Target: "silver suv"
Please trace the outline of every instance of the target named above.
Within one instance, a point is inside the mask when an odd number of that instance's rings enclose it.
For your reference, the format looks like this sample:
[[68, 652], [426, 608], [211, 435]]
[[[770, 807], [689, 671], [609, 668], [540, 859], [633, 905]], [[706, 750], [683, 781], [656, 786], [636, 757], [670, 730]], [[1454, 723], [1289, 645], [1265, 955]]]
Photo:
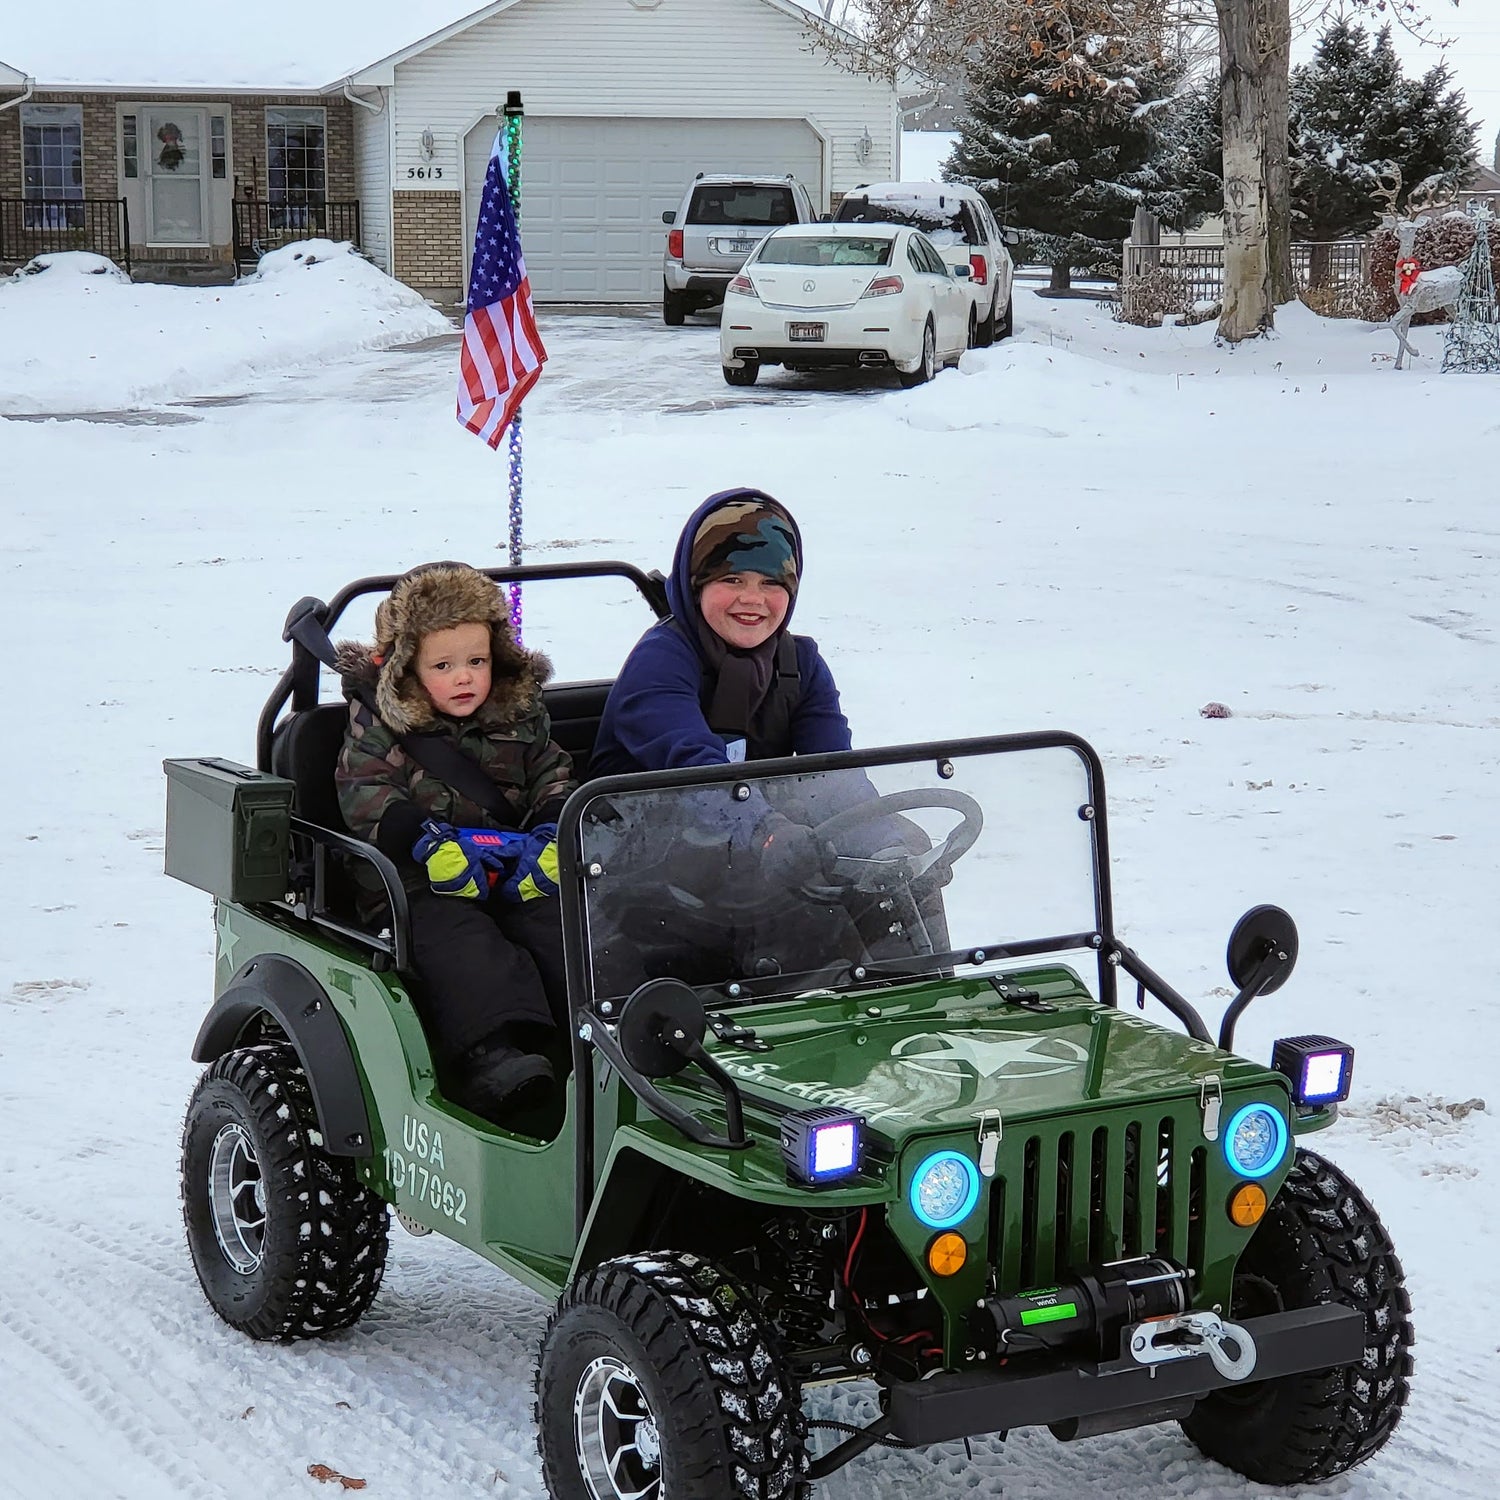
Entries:
[[815, 222], [818, 217], [805, 187], [792, 175], [698, 174], [687, 188], [678, 211], [662, 213], [663, 222], [670, 226], [663, 264], [663, 320], [669, 326], [681, 326], [687, 313], [721, 303], [727, 286], [762, 239], [774, 229], [793, 223]]

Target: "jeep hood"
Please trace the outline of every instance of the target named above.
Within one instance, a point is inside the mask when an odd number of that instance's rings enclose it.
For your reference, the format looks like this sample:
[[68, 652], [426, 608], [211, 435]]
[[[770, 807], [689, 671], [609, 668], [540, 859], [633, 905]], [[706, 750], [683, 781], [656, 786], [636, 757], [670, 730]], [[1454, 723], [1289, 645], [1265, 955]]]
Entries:
[[968, 980], [843, 996], [805, 997], [734, 1017], [750, 1025], [772, 1050], [758, 1054], [718, 1044], [712, 1050], [748, 1097], [795, 1109], [834, 1107], [859, 1111], [878, 1132], [892, 1138], [972, 1126], [980, 1112], [997, 1110], [1006, 1121], [1198, 1094], [1204, 1080], [1217, 1076], [1225, 1089], [1282, 1080], [1265, 1068], [1145, 1020], [1134, 1012], [1096, 1004], [1069, 970], [1058, 968], [1007, 977], [1035, 991], [1047, 1012], [1004, 1003], [988, 982]]

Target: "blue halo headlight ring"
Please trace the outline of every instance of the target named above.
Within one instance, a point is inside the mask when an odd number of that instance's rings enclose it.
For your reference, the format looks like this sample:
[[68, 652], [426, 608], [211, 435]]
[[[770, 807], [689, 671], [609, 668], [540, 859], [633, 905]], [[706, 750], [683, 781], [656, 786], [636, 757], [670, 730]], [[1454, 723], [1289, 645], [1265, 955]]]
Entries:
[[920, 1163], [913, 1174], [908, 1199], [913, 1214], [927, 1228], [937, 1230], [948, 1229], [963, 1221], [976, 1207], [980, 1190], [980, 1176], [977, 1166], [969, 1157], [958, 1151], [944, 1150], [930, 1155]]
[[[1228, 1165], [1239, 1175], [1252, 1180], [1262, 1178], [1277, 1168], [1285, 1157], [1289, 1136], [1286, 1122], [1281, 1113], [1268, 1104], [1252, 1103], [1244, 1106], [1233, 1115], [1224, 1134], [1224, 1149]], [[1242, 1128], [1247, 1131], [1246, 1155], [1243, 1159], [1237, 1149]], [[1266, 1141], [1264, 1133], [1268, 1130], [1272, 1139]]]

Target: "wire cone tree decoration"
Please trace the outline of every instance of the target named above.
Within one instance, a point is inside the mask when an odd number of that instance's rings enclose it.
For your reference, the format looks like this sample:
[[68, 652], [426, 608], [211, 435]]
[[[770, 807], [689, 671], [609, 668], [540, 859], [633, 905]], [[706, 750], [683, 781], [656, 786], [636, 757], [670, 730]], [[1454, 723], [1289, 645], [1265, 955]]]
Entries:
[[1491, 257], [1489, 233], [1494, 217], [1488, 204], [1481, 200], [1471, 204], [1468, 213], [1475, 226], [1475, 244], [1463, 268], [1463, 286], [1447, 336], [1442, 367], [1444, 371], [1475, 372], [1500, 372], [1500, 309], [1497, 304]]

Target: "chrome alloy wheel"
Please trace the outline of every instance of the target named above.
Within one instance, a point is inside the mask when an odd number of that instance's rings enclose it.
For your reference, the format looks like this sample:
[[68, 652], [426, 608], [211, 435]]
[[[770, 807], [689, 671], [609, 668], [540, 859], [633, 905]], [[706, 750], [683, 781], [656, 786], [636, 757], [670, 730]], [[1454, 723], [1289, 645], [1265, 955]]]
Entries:
[[618, 1358], [600, 1357], [591, 1362], [581, 1374], [574, 1400], [575, 1438], [579, 1468], [592, 1500], [661, 1500], [661, 1455], [658, 1425], [636, 1374]]
[[240, 1124], [227, 1124], [220, 1129], [212, 1144], [209, 1166], [209, 1200], [216, 1240], [227, 1261], [239, 1274], [250, 1275], [260, 1267], [264, 1248], [266, 1197], [264, 1179], [247, 1131]]

